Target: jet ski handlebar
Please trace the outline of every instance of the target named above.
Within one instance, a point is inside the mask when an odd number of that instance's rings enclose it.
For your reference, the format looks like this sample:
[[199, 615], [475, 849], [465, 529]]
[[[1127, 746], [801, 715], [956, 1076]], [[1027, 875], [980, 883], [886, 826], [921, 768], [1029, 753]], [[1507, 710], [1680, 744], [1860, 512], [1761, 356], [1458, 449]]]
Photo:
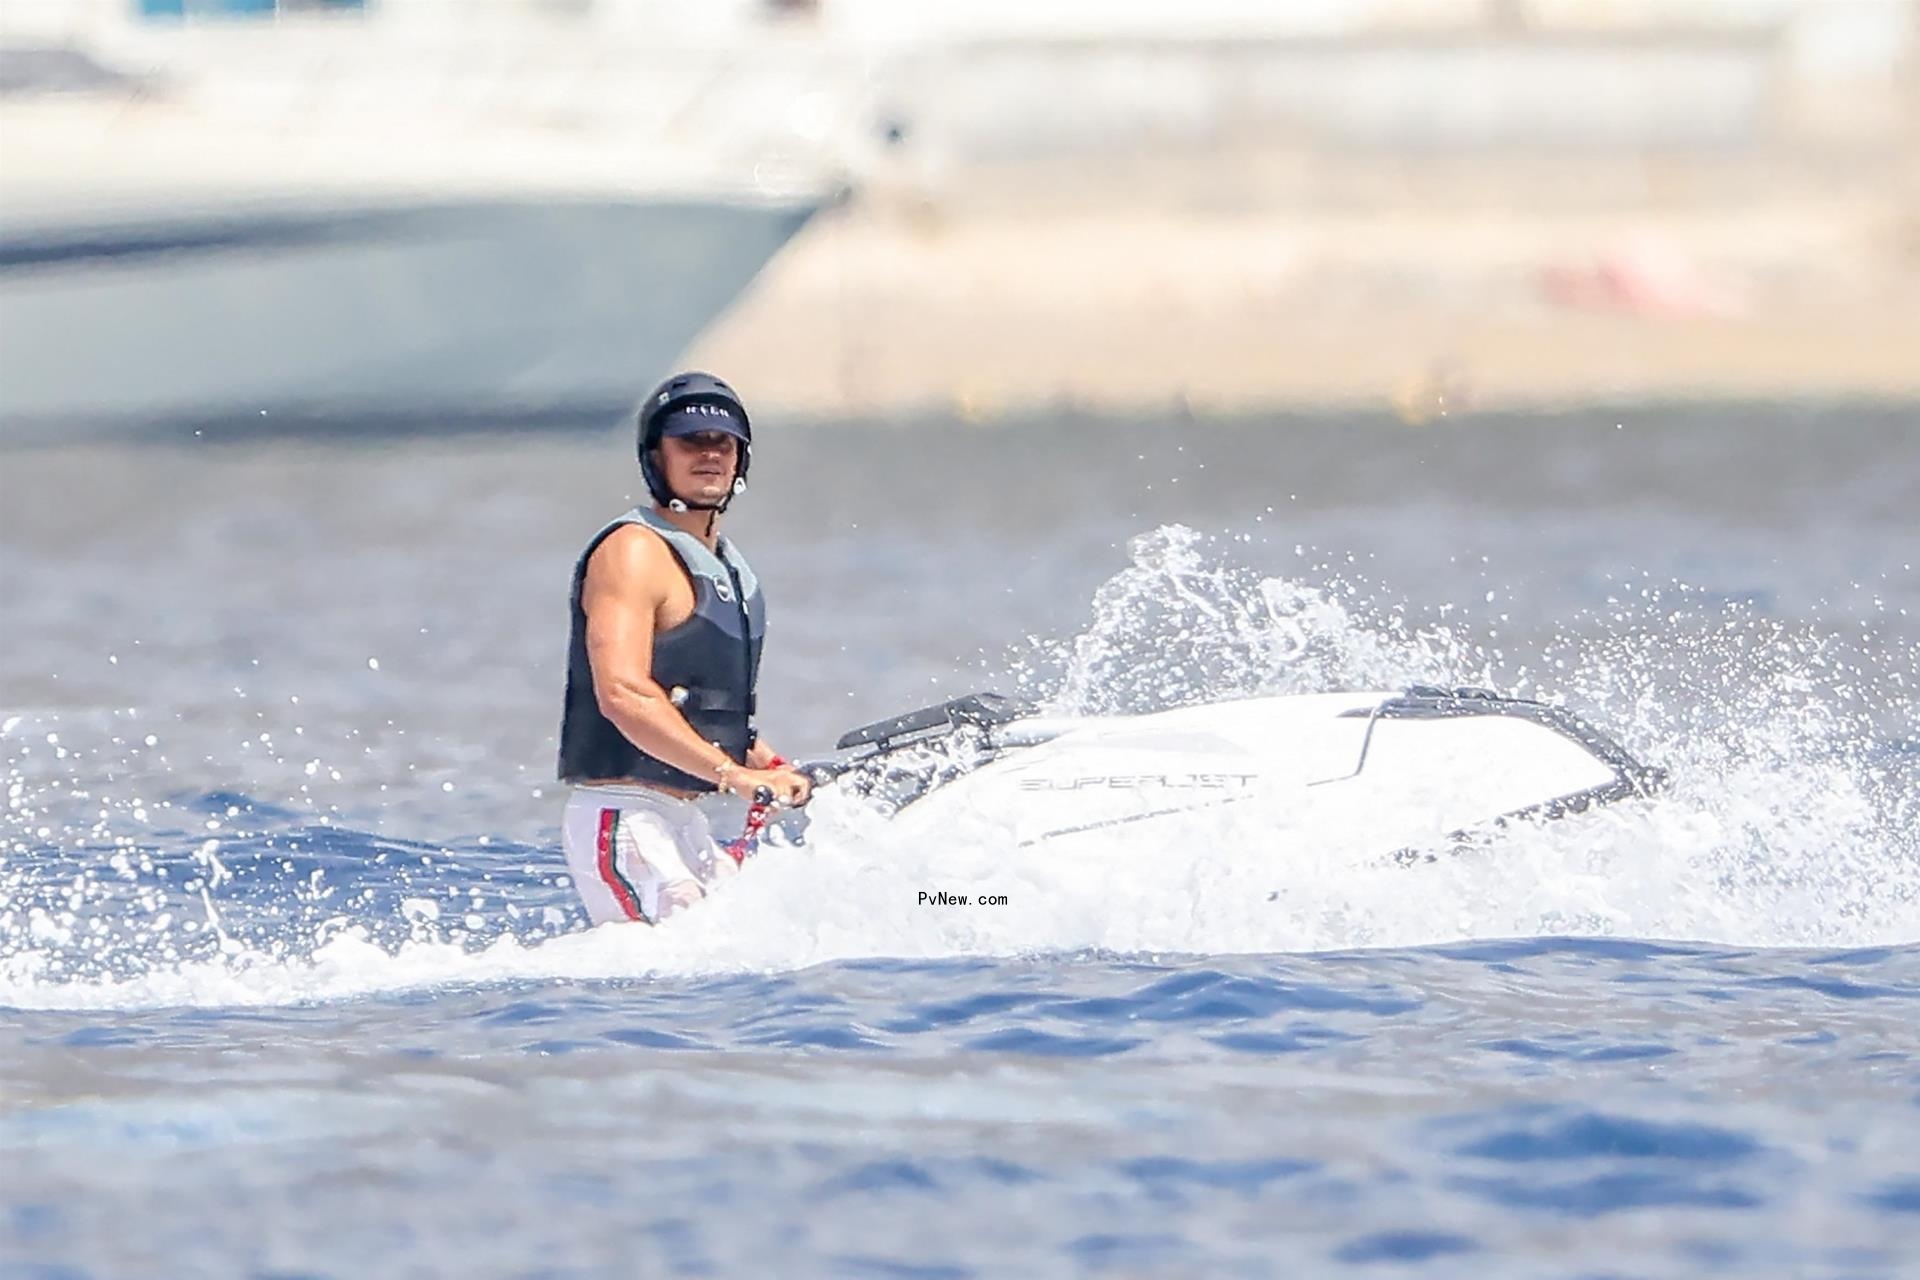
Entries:
[[[1075, 717], [1034, 717], [995, 725], [984, 730], [992, 749], [1034, 746], [1051, 741], [1083, 725], [1085, 720]], [[851, 771], [870, 764], [892, 744], [892, 740], [881, 740], [872, 752], [848, 758], [796, 762], [792, 767], [810, 779], [815, 787], [826, 786]]]
[[855, 761], [841, 761], [819, 760], [795, 762], [791, 767], [809, 780], [812, 785], [817, 788], [829, 785], [855, 765]]

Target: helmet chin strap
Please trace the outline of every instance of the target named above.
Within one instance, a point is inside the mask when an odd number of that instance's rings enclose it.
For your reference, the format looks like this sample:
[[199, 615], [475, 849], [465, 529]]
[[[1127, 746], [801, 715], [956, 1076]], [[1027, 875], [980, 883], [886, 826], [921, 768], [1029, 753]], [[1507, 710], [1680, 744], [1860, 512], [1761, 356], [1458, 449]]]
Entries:
[[675, 496], [667, 505], [669, 510], [679, 513], [685, 513], [696, 510], [707, 512], [705, 535], [710, 539], [714, 532], [714, 526], [720, 514], [724, 511], [726, 503], [704, 504], [689, 504]]
[[[744, 477], [736, 477], [732, 483], [730, 492], [717, 503], [690, 503], [676, 495], [666, 504], [668, 509], [677, 513], [684, 513], [695, 510], [708, 511], [713, 517], [726, 511], [732, 499], [745, 491], [748, 485]], [[708, 529], [711, 530], [711, 516]]]

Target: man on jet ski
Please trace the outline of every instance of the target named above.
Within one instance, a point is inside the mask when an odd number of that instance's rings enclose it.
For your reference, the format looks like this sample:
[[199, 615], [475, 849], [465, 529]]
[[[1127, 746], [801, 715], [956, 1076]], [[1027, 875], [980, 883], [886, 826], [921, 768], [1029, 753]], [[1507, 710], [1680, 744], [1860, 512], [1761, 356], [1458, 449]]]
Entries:
[[718, 791], [791, 806], [807, 803], [811, 784], [762, 741], [754, 724], [755, 692], [764, 628], [764, 604], [756, 577], [718, 525], [732, 498], [746, 489], [752, 430], [743, 402], [723, 380], [691, 371], [669, 379], [652, 392], [638, 413], [638, 458], [651, 499], [609, 523], [594, 536], [577, 562], [572, 579], [568, 673], [559, 749], [559, 778], [574, 787], [565, 811], [563, 837], [570, 872], [593, 921], [658, 921], [700, 899], [736, 862], [715, 841], [696, 797]]

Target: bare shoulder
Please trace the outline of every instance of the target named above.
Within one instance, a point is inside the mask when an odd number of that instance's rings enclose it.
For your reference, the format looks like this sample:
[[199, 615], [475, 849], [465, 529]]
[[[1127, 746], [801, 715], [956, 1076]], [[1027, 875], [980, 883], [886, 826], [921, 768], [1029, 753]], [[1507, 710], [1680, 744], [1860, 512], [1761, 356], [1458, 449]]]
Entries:
[[638, 594], [650, 598], [658, 597], [674, 579], [675, 561], [664, 539], [643, 525], [626, 524], [608, 535], [594, 550], [588, 561], [585, 588], [588, 594], [614, 593], [622, 595]]

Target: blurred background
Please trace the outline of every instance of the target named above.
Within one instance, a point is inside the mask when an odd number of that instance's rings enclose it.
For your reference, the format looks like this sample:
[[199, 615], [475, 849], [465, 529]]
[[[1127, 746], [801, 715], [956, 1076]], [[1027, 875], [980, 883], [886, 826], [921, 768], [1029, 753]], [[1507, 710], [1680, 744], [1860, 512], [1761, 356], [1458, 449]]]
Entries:
[[[9, 710], [42, 719], [133, 707], [206, 724], [205, 786], [234, 784], [233, 702], [263, 681], [329, 708], [342, 735], [413, 725], [409, 752], [355, 792], [362, 821], [394, 813], [393, 770], [538, 779], [551, 759], [568, 568], [594, 527], [638, 497], [630, 432], [636, 398], [674, 367], [711, 367], [742, 389], [760, 427], [754, 493], [729, 518], [774, 592], [767, 706], [788, 740], [819, 746], [848, 725], [1023, 669], [1026, 644], [1084, 639], [1100, 588], [1129, 565], [1129, 539], [1181, 523], [1242, 548], [1199, 557], [1350, 593], [1371, 614], [1446, 610], [1506, 665], [1462, 660], [1453, 676], [1520, 681], [1557, 636], [1619, 637], [1619, 583], [1645, 575], [1788, 625], [1866, 618], [1890, 681], [1914, 666], [1912, 540], [1920, 514], [1920, 4], [1910, 0], [1256, 0], [898, 3], [878, 0], [6, 0], [0, 35], [0, 573], [11, 643], [0, 667]], [[550, 813], [516, 781], [490, 819], [549, 834]], [[1899, 729], [1906, 700], [1853, 683], [1843, 698]], [[403, 793], [465, 826], [474, 794]], [[1248, 598], [1229, 576], [1215, 585], [1229, 613]]]
[[979, 421], [1055, 409], [1242, 413], [1299, 404], [1383, 407], [1411, 423], [1478, 409], [1618, 399], [1912, 395], [1920, 382], [1920, 6], [1909, 0], [1077, 0], [913, 4], [844, 0], [8, 0], [0, 21], [5, 250], [0, 256], [0, 433], [10, 440], [177, 428], [484, 423], [539, 428], [607, 423], [676, 361], [723, 367], [764, 412], [843, 420], [932, 413]]

